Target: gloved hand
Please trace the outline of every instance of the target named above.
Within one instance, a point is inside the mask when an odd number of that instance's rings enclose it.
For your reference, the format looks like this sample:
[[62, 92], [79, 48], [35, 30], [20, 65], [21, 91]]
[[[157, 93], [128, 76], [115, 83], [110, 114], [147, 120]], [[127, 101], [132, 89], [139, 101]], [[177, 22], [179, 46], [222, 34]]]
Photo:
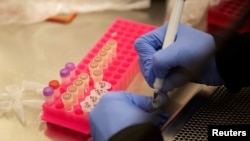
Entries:
[[163, 49], [161, 49], [162, 47], [166, 29], [168, 24], [166, 24], [138, 38], [135, 42], [135, 48], [139, 55], [139, 62], [141, 71], [148, 84], [152, 87], [155, 79], [157, 77], [165, 80], [163, 86], [163, 88], [159, 91], [165, 92], [170, 91], [190, 81], [213, 86], [223, 85], [224, 83], [222, 79], [217, 71], [215, 59], [214, 54], [215, 48], [215, 44], [214, 40], [212, 36], [206, 33], [190, 27], [180, 24], [177, 33], [176, 39], [174, 43]]
[[[89, 118], [90, 120], [91, 134], [94, 141], [106, 141], [115, 134], [121, 130], [129, 126], [150, 121], [152, 121], [155, 125], [160, 127], [163, 123], [165, 123], [168, 117], [168, 113], [161, 110], [156, 109], [152, 112], [152, 104], [151, 106], [152, 99], [151, 97], [138, 95], [120, 91], [117, 92], [109, 92], [103, 95], [103, 96], [100, 100], [96, 106], [90, 113]], [[162, 99], [165, 100], [165, 105], [167, 100], [166, 95], [162, 95]]]

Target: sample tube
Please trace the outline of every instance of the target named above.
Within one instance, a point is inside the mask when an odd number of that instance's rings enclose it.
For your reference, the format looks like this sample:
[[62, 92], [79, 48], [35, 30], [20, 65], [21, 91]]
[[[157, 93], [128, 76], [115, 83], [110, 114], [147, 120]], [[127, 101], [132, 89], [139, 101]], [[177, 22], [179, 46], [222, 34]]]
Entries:
[[94, 89], [90, 91], [90, 96], [88, 96], [92, 99], [94, 106], [98, 103], [102, 95], [98, 94], [95, 89]]
[[66, 84], [70, 83], [70, 71], [68, 69], [64, 68], [60, 70], [60, 75], [62, 83], [62, 84]]
[[111, 46], [113, 52], [112, 55], [114, 57], [116, 57], [117, 53], [117, 41], [113, 39], [110, 39], [105, 43], [109, 46]]
[[102, 68], [104, 69], [108, 67], [108, 55], [106, 51], [102, 50], [100, 51], [99, 51], [98, 55], [103, 58], [103, 64]]
[[49, 87], [45, 87], [43, 90], [43, 94], [45, 98], [45, 102], [47, 105], [51, 105], [54, 104], [54, 98], [53, 93], [54, 95], [54, 89], [52, 87], [48, 86]]
[[95, 96], [91, 95], [90, 96], [90, 97], [92, 100], [94, 106], [96, 106], [96, 105], [99, 101], [100, 98], [96, 95]]
[[103, 89], [107, 90], [111, 88], [112, 87], [111, 83], [105, 81], [101, 81], [99, 82], [94, 84], [94, 87], [97, 89]]
[[70, 78], [74, 78], [75, 76], [75, 64], [73, 62], [69, 62], [65, 64], [65, 68], [69, 70], [70, 72]]
[[71, 93], [73, 97], [73, 104], [78, 104], [78, 94], [77, 87], [73, 85], [71, 85], [67, 88], [67, 92]]
[[58, 80], [53, 80], [49, 81], [49, 86], [53, 88], [54, 90], [54, 94], [53, 94], [55, 99], [58, 99], [60, 96], [60, 84]]
[[89, 89], [89, 85], [90, 79], [88, 74], [86, 73], [82, 73], [79, 75], [79, 79], [83, 81], [85, 90], [86, 93]]
[[111, 63], [112, 62], [112, 58], [113, 54], [112, 55], [113, 51], [111, 47], [112, 46], [106, 45], [104, 45], [102, 49], [103, 50], [107, 52], [108, 58], [108, 63]]
[[69, 112], [73, 110], [73, 95], [71, 93], [67, 92], [63, 94], [62, 97], [62, 103], [63, 101], [65, 111]]
[[99, 69], [99, 64], [97, 62], [93, 62], [93, 61], [89, 63], [89, 72], [91, 72], [97, 69]]
[[87, 96], [84, 101], [83, 100], [80, 104], [82, 109], [86, 116], [87, 116], [90, 111], [94, 108], [94, 104], [91, 98], [89, 97], [91, 96]]
[[94, 70], [91, 74], [91, 76], [94, 82], [95, 83], [99, 82], [103, 80], [103, 74], [102, 70]]
[[80, 98], [84, 96], [84, 94], [85, 90], [83, 81], [79, 79], [75, 79], [77, 80], [74, 80], [73, 84], [77, 87], [78, 93], [78, 98]]
[[101, 96], [109, 91], [105, 89], [100, 89], [94, 88], [96, 89], [93, 89], [89, 92], [92, 94], [93, 93], [98, 95]]
[[102, 71], [103, 67], [103, 60], [101, 56], [95, 56], [93, 59], [94, 62], [98, 63], [99, 67], [99, 69], [101, 69]]

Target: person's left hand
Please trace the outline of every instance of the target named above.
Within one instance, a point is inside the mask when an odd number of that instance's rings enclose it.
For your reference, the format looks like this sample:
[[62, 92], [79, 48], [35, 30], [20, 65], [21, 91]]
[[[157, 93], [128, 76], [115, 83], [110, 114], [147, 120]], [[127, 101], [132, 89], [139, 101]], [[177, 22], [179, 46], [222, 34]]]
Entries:
[[[109, 92], [103, 95], [103, 96], [100, 100], [96, 106], [90, 113], [89, 118], [90, 120], [91, 134], [94, 141], [107, 141], [111, 137], [120, 131], [125, 128], [133, 125], [150, 121], [155, 125], [159, 127], [164, 123], [165, 123], [168, 118], [168, 113], [159, 109], [154, 109], [153, 113], [152, 111], [153, 108], [151, 103], [152, 101], [152, 97], [133, 94], [122, 91], [116, 92]], [[167, 95], [162, 95], [165, 105], [167, 101]]]

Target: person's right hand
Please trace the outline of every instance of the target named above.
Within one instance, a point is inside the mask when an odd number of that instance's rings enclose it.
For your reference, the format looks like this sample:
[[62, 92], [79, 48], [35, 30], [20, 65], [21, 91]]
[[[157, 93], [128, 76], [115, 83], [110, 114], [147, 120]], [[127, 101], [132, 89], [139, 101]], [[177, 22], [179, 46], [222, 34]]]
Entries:
[[170, 91], [188, 82], [197, 82], [197, 83], [215, 86], [223, 85], [224, 83], [222, 79], [217, 71], [215, 59], [214, 55], [215, 47], [215, 43], [213, 38], [211, 35], [188, 26], [181, 24], [179, 26], [175, 42], [166, 48], [162, 49], [163, 42], [167, 25], [166, 24], [138, 38], [135, 42], [135, 48], [139, 55], [139, 62], [141, 71], [148, 84], [152, 87], [156, 77], [164, 80], [164, 84], [162, 90], [160, 91], [165, 92]]

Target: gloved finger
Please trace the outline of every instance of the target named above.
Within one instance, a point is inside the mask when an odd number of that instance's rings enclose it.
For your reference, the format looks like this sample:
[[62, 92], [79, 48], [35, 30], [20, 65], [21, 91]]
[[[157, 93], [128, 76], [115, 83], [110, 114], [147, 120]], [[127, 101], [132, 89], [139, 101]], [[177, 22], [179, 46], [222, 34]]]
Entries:
[[179, 67], [181, 60], [186, 59], [184, 58], [183, 57], [183, 52], [185, 52], [184, 48], [182, 43], [176, 42], [175, 42], [168, 47], [161, 50], [160, 50], [154, 54], [153, 59], [153, 65], [152, 70], [153, 68], [153, 72], [155, 75], [155, 77], [163, 79], [164, 78], [169, 74], [171, 70], [177, 67]]
[[[222, 79], [217, 70], [216, 62], [214, 57], [212, 57], [209, 62], [207, 66], [202, 69], [201, 74], [202, 75], [198, 75], [194, 76], [194, 79], [190, 81], [197, 83], [204, 84], [211, 86], [219, 86], [225, 84], [224, 80]], [[211, 72], [213, 73], [213, 77], [211, 77]]]
[[171, 91], [175, 88], [179, 87], [189, 81], [192, 77], [190, 73], [186, 70], [182, 68], [177, 68], [175, 69], [174, 69], [169, 73], [167, 77], [164, 78], [164, 82], [163, 86], [161, 90], [163, 92]]
[[169, 113], [166, 111], [162, 110], [158, 110], [152, 113], [150, 113], [150, 119], [153, 123], [155, 125], [159, 128], [163, 126], [163, 124], [167, 121], [169, 117]]
[[131, 102], [143, 110], [143, 111], [148, 112], [157, 111], [155, 110], [163, 109], [166, 105], [168, 101], [168, 97], [167, 94], [163, 93], [159, 94], [158, 98], [157, 96], [157, 102], [156, 100], [154, 104], [153, 101], [152, 97], [147, 96], [143, 96], [135, 94], [131, 94], [127, 93], [126, 96], [129, 100]]
[[155, 75], [152, 69], [152, 63], [153, 65], [152, 60], [152, 56], [148, 56], [148, 59], [143, 58], [139, 58], [139, 63], [140, 69], [145, 79], [149, 86], [153, 88], [153, 84], [155, 79]]
[[113, 100], [112, 101], [112, 102], [117, 101], [124, 102], [129, 103], [127, 102], [131, 103], [142, 110], [146, 112], [152, 109], [152, 105], [151, 103], [152, 101], [152, 97], [148, 96], [144, 96], [136, 94], [129, 93], [125, 91], [113, 91], [111, 92], [107, 92], [100, 100], [96, 107], [100, 105], [99, 103], [103, 104], [102, 103], [104, 102]]
[[[160, 27], [145, 34], [137, 39], [134, 44], [135, 46], [136, 51], [139, 53], [147, 53], [148, 51], [152, 53], [152, 51], [158, 50], [162, 48], [163, 42], [165, 35], [166, 30], [167, 28], [167, 24], [165, 24]], [[145, 48], [145, 45], [147, 45], [147, 48]]]
[[163, 43], [162, 42], [164, 38], [167, 25], [164, 25], [140, 37], [136, 40], [134, 44], [135, 48], [138, 53], [139, 57], [139, 63], [141, 71], [149, 86], [153, 87], [154, 79], [155, 79], [154, 75], [155, 76], [152, 70], [152, 63], [153, 63], [152, 59], [153, 54], [159, 49], [160, 49]]
[[152, 110], [153, 109], [152, 102], [152, 97], [148, 96], [144, 96], [136, 94], [129, 93], [125, 92], [124, 92], [120, 94], [127, 98], [128, 101], [135, 105], [142, 110], [146, 112], [148, 112]]
[[165, 93], [158, 93], [156, 98], [154, 100], [153, 98], [152, 105], [154, 109], [153, 110], [157, 109], [161, 109], [165, 107], [166, 107], [166, 106], [168, 99], [168, 95]]
[[[112, 92], [108, 92], [102, 96], [102, 97], [98, 103], [93, 110], [92, 110], [89, 115], [91, 128], [92, 137], [93, 136], [95, 140], [99, 141], [104, 140], [108, 140], [108, 137], [110, 137], [115, 133], [120, 130], [131, 125], [143, 122], [150, 120], [149, 118], [150, 118], [147, 112], [145, 112], [140, 108], [134, 104], [131, 103], [130, 96], [127, 95], [133, 95], [123, 91], [114, 91]], [[146, 101], [150, 98], [144, 98], [138, 97], [138, 99], [140, 99], [137, 104], [141, 105], [142, 107], [146, 108], [149, 102]], [[118, 119], [124, 122], [118, 122], [117, 119]], [[136, 101], [136, 98], [132, 99]]]

